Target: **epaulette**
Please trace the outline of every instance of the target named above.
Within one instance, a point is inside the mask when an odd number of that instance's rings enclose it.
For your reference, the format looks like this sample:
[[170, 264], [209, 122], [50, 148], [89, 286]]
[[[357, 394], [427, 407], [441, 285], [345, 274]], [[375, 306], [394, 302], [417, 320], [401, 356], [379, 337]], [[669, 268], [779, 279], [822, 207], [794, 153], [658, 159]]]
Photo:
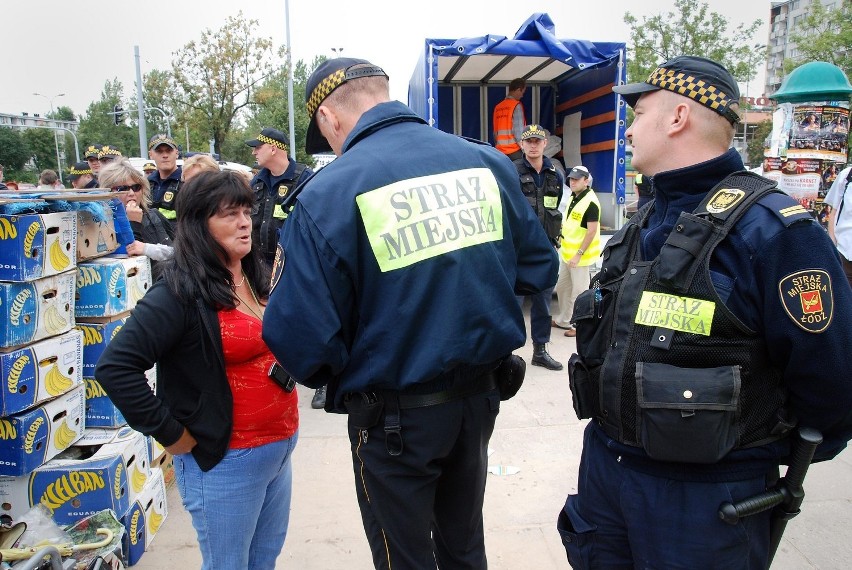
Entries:
[[784, 226], [787, 227], [799, 222], [806, 221], [814, 222], [814, 217], [800, 203], [788, 195], [780, 191], [769, 194], [759, 201], [759, 204], [775, 215]]

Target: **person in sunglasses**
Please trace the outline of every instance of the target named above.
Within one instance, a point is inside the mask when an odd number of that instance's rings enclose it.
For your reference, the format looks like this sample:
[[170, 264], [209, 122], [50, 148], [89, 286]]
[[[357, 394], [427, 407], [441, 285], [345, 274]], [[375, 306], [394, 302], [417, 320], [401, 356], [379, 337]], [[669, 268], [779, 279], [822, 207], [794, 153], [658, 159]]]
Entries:
[[109, 164], [101, 169], [99, 179], [100, 185], [118, 194], [118, 198], [124, 204], [136, 241], [126, 246], [129, 255], [145, 255], [151, 259], [152, 270], [155, 280], [159, 275], [156, 262], [171, 258], [173, 254], [172, 243], [174, 236], [174, 230], [168, 219], [159, 211], [150, 207], [150, 187], [147, 179], [124, 157]]

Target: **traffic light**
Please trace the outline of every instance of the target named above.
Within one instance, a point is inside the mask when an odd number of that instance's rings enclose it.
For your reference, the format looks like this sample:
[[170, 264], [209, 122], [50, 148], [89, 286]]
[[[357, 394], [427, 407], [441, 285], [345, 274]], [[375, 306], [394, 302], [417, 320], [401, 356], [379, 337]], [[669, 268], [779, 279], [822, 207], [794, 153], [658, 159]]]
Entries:
[[123, 124], [124, 116], [123, 108], [119, 105], [114, 105], [114, 124], [117, 125]]

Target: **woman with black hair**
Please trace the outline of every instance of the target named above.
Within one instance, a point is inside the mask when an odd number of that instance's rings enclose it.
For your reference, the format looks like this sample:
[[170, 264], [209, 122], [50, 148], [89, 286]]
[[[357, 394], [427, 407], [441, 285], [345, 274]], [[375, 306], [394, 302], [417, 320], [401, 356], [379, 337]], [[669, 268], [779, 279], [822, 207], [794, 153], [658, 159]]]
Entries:
[[[96, 368], [96, 377], [132, 428], [155, 438], [173, 455], [180, 495], [197, 531], [204, 569], [273, 568], [284, 543], [288, 524], [292, 480], [291, 457], [298, 435], [297, 393], [284, 381], [273, 380], [275, 359], [261, 338], [262, 318], [270, 288], [268, 271], [252, 238], [251, 210], [254, 196], [244, 176], [235, 172], [203, 172], [182, 187], [176, 201], [177, 221], [173, 258], [163, 263], [162, 277], [140, 301], [122, 329], [108, 345]], [[150, 392], [143, 372], [159, 364], [157, 395]]]

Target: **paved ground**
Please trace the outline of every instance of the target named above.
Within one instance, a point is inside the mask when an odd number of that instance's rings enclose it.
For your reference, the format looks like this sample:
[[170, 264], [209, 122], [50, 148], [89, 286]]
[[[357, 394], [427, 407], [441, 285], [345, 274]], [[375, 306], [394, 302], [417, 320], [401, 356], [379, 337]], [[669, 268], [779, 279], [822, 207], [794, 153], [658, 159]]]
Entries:
[[[486, 543], [490, 568], [498, 570], [557, 570], [570, 568], [554, 523], [568, 493], [575, 492], [584, 423], [577, 420], [572, 409], [566, 371], [554, 372], [529, 365], [525, 385], [514, 399], [503, 403], [492, 441], [491, 464], [518, 467], [517, 475], [489, 475], [485, 505]], [[312, 391], [299, 387], [301, 426], [299, 443], [294, 455], [294, 480], [293, 503], [288, 537], [276, 567], [303, 570], [370, 570], [372, 564], [356, 504], [345, 417], [309, 409]], [[806, 482], [807, 497], [801, 515], [789, 523], [773, 568], [779, 570], [838, 570], [852, 567], [852, 450], [847, 450], [832, 462], [812, 466]], [[187, 569], [201, 567], [194, 532], [174, 486], [169, 490], [169, 515], [150, 548], [134, 569], [142, 570]], [[566, 363], [576, 344], [555, 328], [550, 353], [561, 362]], [[530, 344], [517, 352], [529, 362], [532, 350]]]

